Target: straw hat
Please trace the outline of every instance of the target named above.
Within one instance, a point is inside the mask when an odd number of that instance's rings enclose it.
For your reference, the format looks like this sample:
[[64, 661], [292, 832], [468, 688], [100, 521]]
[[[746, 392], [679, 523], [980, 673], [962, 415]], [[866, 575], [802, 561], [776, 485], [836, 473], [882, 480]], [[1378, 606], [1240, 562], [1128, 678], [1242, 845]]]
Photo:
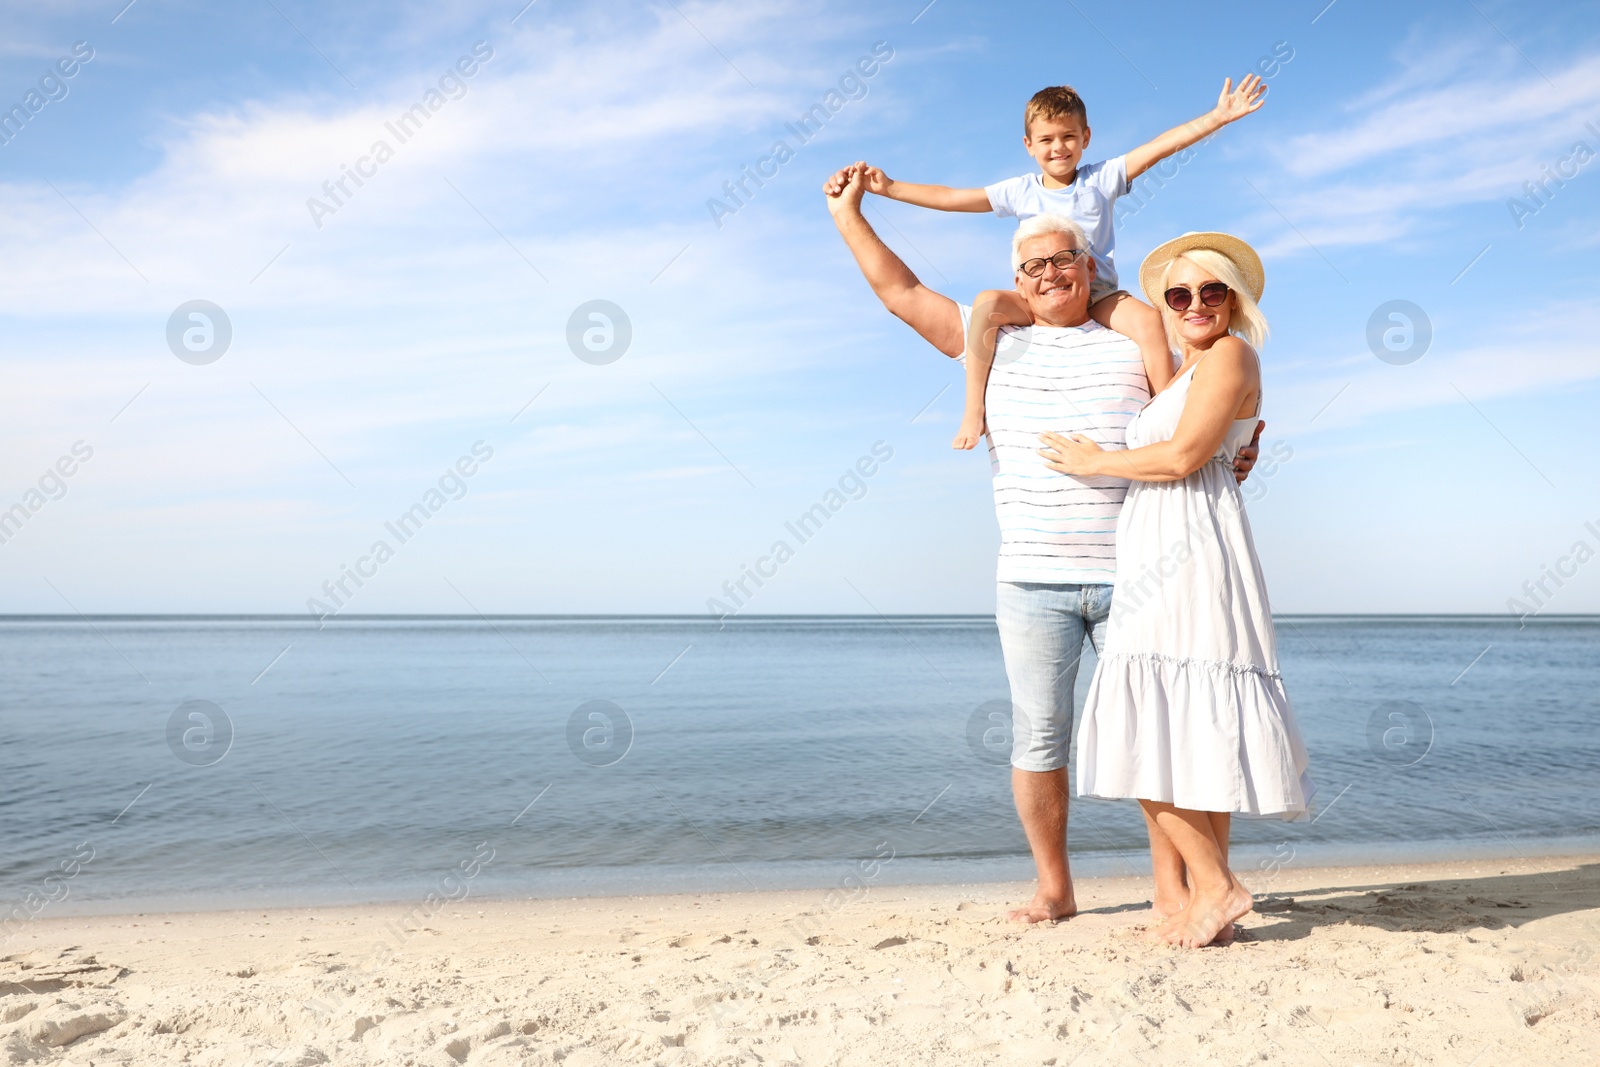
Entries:
[[1164, 306], [1164, 292], [1157, 289], [1162, 271], [1170, 261], [1185, 252], [1203, 249], [1217, 252], [1231, 260], [1240, 271], [1253, 298], [1259, 302], [1264, 288], [1264, 273], [1260, 257], [1249, 244], [1234, 236], [1219, 232], [1188, 232], [1157, 247], [1143, 261], [1139, 270], [1140, 285], [1151, 305], [1159, 308]]

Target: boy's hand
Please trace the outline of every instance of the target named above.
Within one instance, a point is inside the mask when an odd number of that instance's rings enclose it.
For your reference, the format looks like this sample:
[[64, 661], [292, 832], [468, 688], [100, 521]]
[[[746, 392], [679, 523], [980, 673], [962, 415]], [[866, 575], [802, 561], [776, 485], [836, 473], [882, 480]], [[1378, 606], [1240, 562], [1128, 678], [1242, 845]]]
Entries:
[[1264, 103], [1267, 87], [1259, 75], [1251, 74], [1241, 80], [1237, 89], [1233, 89], [1231, 78], [1226, 78], [1213, 114], [1222, 124], [1231, 123], [1260, 108]]
[[881, 169], [867, 165], [863, 162], [858, 165], [857, 172], [858, 178], [864, 180], [866, 190], [875, 194], [887, 196], [889, 189], [893, 182]]

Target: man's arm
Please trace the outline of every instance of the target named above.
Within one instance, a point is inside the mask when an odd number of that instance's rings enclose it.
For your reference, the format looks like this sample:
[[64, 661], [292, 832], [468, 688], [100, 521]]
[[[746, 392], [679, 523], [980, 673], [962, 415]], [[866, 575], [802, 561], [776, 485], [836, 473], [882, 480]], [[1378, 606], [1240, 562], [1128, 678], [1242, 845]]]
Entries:
[[[954, 212], [989, 212], [993, 208], [984, 188], [961, 189], [938, 185], [918, 184], [896, 181], [888, 177], [881, 169], [857, 162], [854, 173], [865, 183], [865, 191], [924, 208]], [[839, 195], [844, 183], [841, 179], [851, 168], [847, 168], [825, 183], [825, 191], [831, 197]]]
[[1173, 128], [1126, 154], [1127, 177], [1130, 182], [1160, 161], [1190, 146], [1229, 124], [1260, 108], [1264, 103], [1266, 85], [1259, 76], [1252, 74], [1242, 79], [1237, 89], [1233, 89], [1231, 78], [1226, 79], [1215, 107], [1200, 117]]
[[1253, 437], [1249, 443], [1241, 447], [1236, 455], [1234, 466], [1236, 483], [1242, 483], [1247, 479], [1259, 456], [1259, 443], [1261, 434], [1265, 427], [1265, 421], [1258, 421]]
[[861, 213], [861, 200], [865, 190], [856, 169], [851, 166], [834, 177], [844, 178], [839, 195], [826, 197], [829, 211], [866, 280], [885, 307], [941, 352], [953, 358], [961, 355], [965, 344], [960, 309], [954, 301], [926, 287], [897, 255], [885, 245]]

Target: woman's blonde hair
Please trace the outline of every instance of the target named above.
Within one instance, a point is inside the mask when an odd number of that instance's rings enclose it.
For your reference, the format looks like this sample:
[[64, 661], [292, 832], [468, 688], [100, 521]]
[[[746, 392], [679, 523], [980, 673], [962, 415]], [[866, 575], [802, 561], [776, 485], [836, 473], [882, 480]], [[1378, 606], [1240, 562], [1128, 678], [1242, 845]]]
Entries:
[[[1181, 260], [1187, 260], [1228, 286], [1235, 300], [1229, 319], [1228, 331], [1240, 336], [1258, 350], [1270, 334], [1268, 323], [1251, 293], [1241, 271], [1229, 257], [1212, 249], [1191, 249], [1177, 255], [1162, 268], [1159, 278], [1160, 289], [1164, 292], [1172, 267]], [[1175, 350], [1182, 350], [1175, 328], [1178, 313], [1167, 307], [1162, 300], [1161, 313], [1169, 345]]]

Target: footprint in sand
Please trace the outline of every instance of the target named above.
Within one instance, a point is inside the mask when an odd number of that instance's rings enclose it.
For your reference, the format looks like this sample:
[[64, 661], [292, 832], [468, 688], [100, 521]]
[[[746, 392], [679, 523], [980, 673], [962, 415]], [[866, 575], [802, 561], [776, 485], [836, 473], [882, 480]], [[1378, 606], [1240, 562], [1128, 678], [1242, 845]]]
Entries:
[[726, 944], [731, 942], [732, 938], [728, 935], [689, 934], [679, 936], [668, 941], [667, 945], [671, 948], [684, 948], [697, 949], [716, 944]]

